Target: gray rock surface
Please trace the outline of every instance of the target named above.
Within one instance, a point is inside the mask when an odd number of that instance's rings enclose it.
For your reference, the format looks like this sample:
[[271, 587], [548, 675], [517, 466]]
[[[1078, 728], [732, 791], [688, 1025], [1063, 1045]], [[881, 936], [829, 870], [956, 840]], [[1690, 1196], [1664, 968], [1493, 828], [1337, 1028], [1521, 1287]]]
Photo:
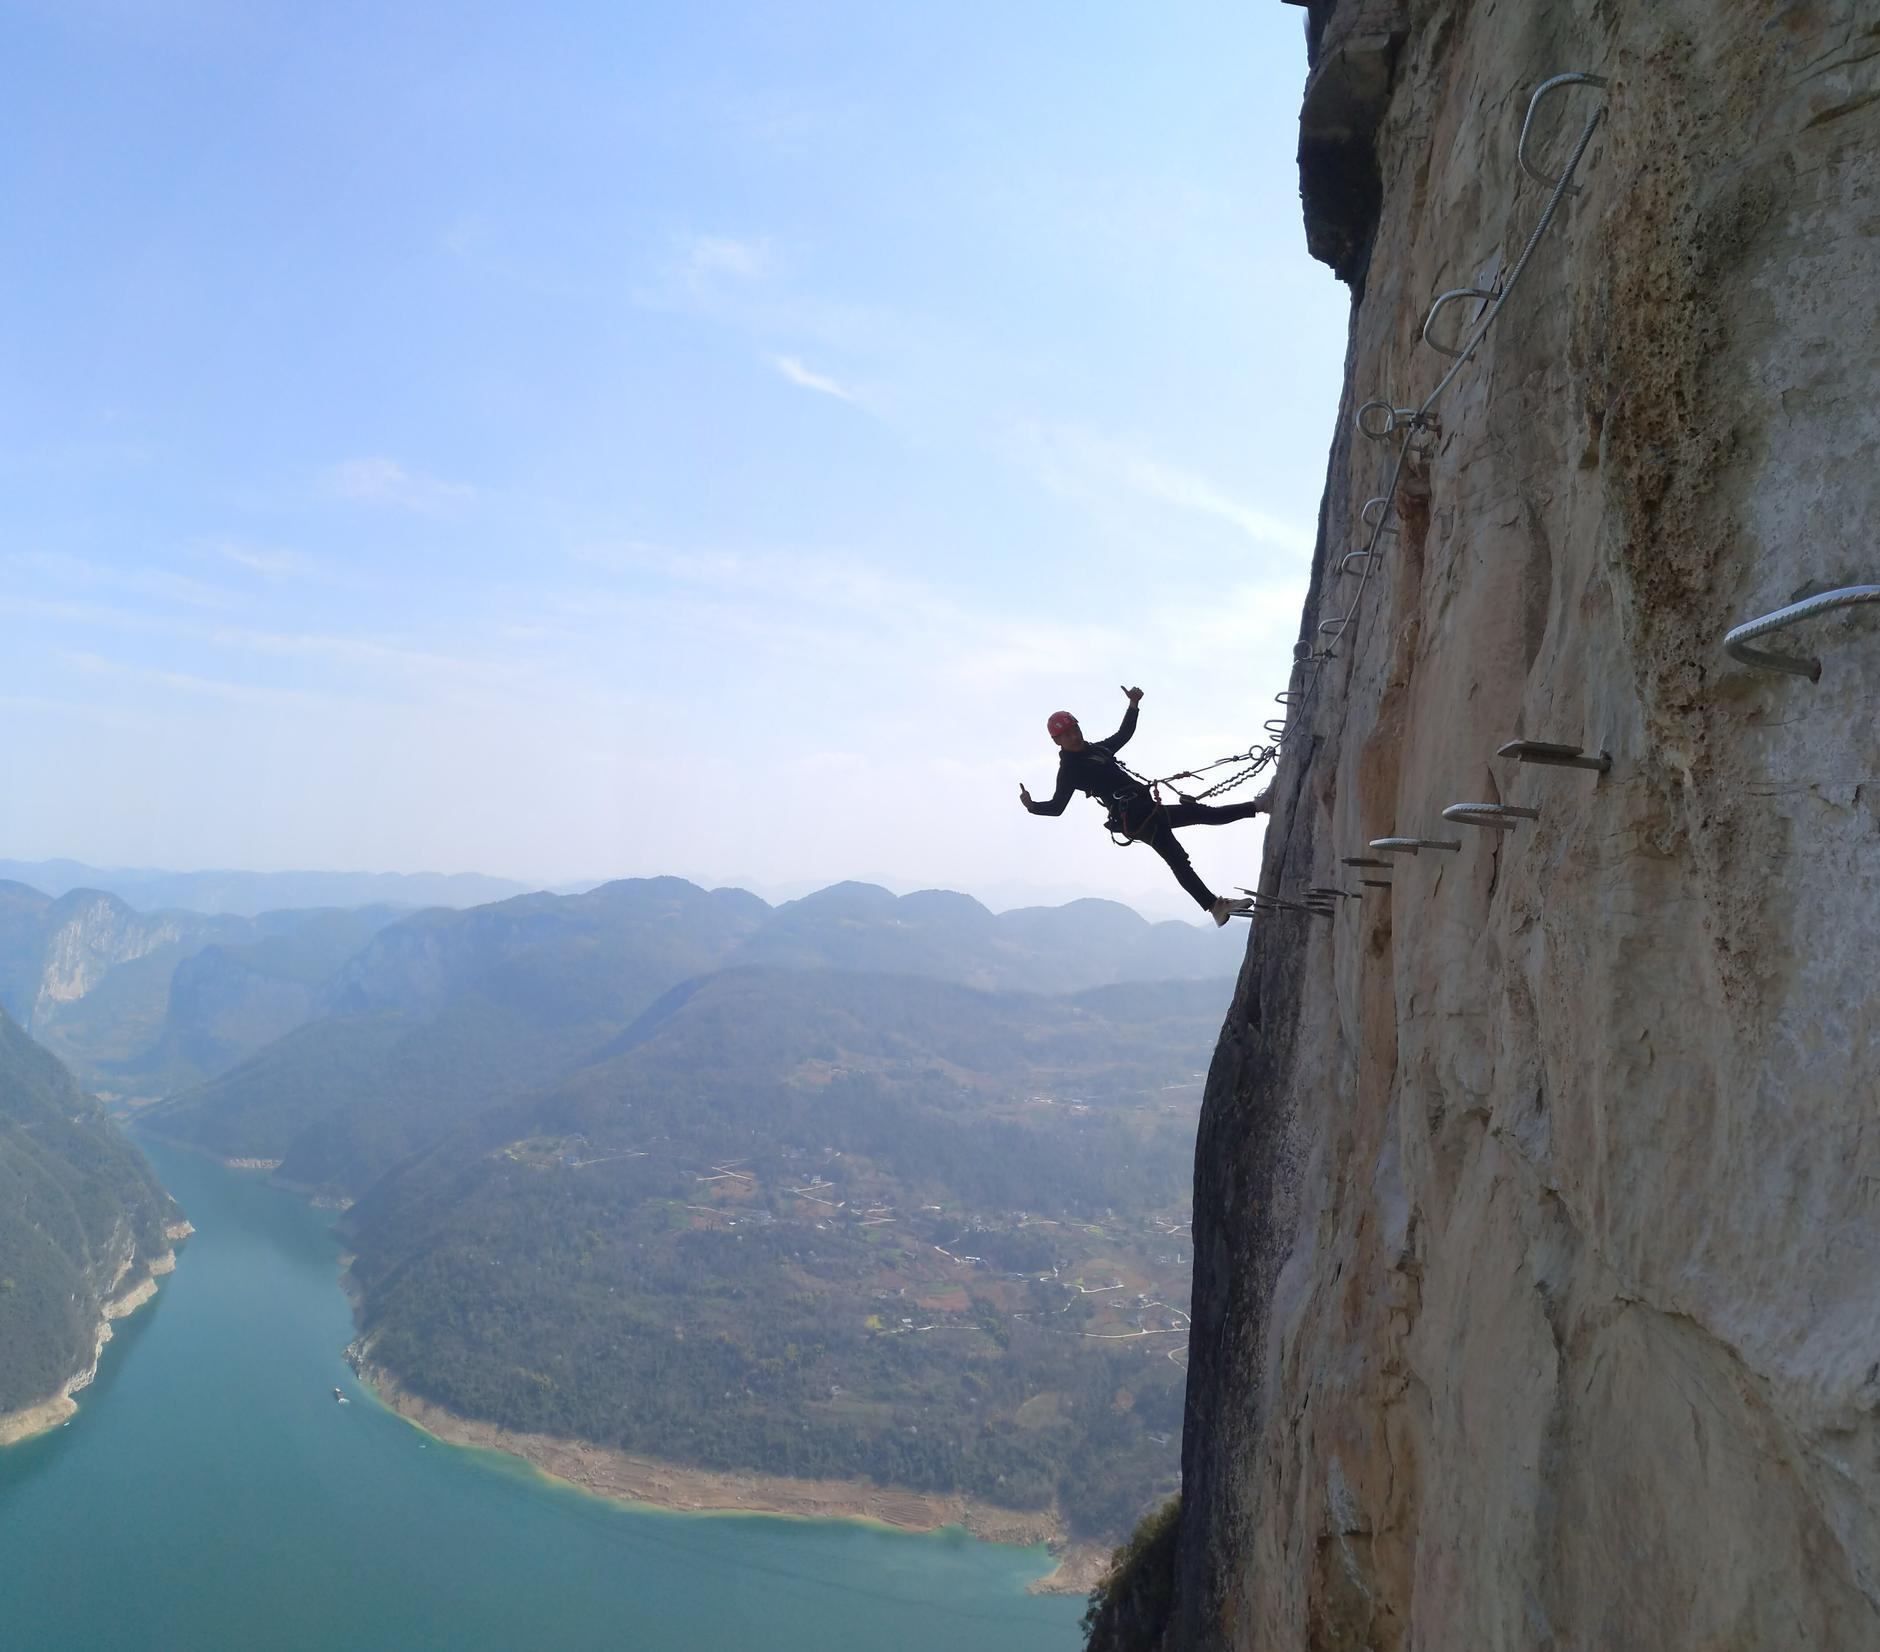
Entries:
[[[1350, 599], [1335, 571], [1390, 455], [1350, 435], [1350, 412], [1373, 395], [1414, 406], [1448, 365], [1417, 339], [1432, 296], [1511, 267], [1548, 194], [1515, 165], [1530, 90], [1563, 69], [1607, 76], [1606, 115], [1551, 234], [1406, 475], [1399, 531], [1286, 740], [1261, 883], [1276, 894], [1354, 879], [1338, 861], [1389, 833], [1461, 839], [1460, 853], [1423, 852], [1330, 919], [1276, 913], [1258, 927], [1210, 1080], [1197, 1158], [1196, 1285], [1175, 1648], [1352, 1648], [1880, 1648], [1880, 1039], [1872, 1015], [1880, 963], [1880, 605], [1813, 622], [1790, 639], [1823, 662], [1819, 682], [1745, 669], [1720, 651], [1730, 626], [1819, 588], [1879, 581], [1880, 11], [1870, 0], [1341, 4], [1314, 8], [1318, 63], [1379, 64], [1376, 40], [1401, 27], [1382, 95], [1347, 76], [1343, 143], [1370, 121], [1378, 205], [1368, 232], [1305, 171], [1312, 244], [1361, 287], [1304, 638]], [[1515, 736], [1611, 752], [1609, 775], [1518, 765], [1494, 753]], [[1557, 163], [1600, 94], [1560, 92], [1537, 125], [1541, 152]], [[1503, 834], [1441, 821], [1456, 801], [1534, 806], [1541, 816]]]

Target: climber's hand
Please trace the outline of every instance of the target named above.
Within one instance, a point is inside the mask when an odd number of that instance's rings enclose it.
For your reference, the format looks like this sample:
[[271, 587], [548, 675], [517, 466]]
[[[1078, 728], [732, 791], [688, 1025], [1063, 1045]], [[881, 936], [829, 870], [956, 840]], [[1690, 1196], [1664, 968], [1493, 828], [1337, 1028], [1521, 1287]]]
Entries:
[[1254, 807], [1256, 811], [1271, 814], [1271, 806], [1272, 788], [1270, 785], [1254, 799]]
[[1138, 704], [1143, 695], [1143, 690], [1139, 687], [1126, 687], [1122, 689], [1132, 706]]
[[1033, 799], [1027, 788], [1021, 783], [1019, 787], [1019, 794], [1022, 806], [1029, 811], [1033, 805]]

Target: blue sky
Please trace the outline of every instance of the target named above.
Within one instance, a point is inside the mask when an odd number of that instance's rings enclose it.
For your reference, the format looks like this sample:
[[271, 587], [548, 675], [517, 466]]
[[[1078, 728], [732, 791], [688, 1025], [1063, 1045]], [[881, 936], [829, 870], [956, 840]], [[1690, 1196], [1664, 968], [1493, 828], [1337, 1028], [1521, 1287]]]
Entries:
[[[1147, 689], [1139, 758], [1155, 772], [1250, 744], [1284, 680], [1342, 364], [1345, 291], [1303, 253], [1294, 167], [1302, 12], [1282, 3], [621, 6], [197, 0], [0, 0], [11, 136], [0, 207], [0, 710], [8, 734], [0, 854], [155, 865], [480, 870], [548, 881], [669, 871], [774, 890], [853, 876], [1013, 899], [1103, 892], [1169, 913], [1184, 907], [1148, 851], [1111, 849], [1087, 804], [1051, 823], [1018, 812], [1016, 783], [1050, 784], [1044, 715], [1062, 705], [1107, 729], [1127, 680]], [[1252, 881], [1257, 828], [1194, 836], [1204, 874]]]

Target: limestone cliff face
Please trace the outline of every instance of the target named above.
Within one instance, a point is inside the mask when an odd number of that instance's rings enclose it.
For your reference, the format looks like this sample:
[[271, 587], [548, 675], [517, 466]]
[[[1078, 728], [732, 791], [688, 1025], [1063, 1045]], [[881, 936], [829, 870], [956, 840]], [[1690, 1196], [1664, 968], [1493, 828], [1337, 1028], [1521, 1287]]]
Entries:
[[[1869, 0], [1657, 0], [1653, 5], [1315, 2], [1301, 154], [1311, 243], [1355, 288], [1346, 410], [1332, 448], [1317, 572], [1301, 635], [1334, 651], [1291, 716], [1262, 881], [1274, 893], [1388, 877], [1328, 919], [1281, 911], [1261, 920], [1210, 1081], [1197, 1158], [1196, 1292], [1177, 1608], [1168, 1646], [1251, 1649], [1880, 1647], [1880, 699], [1880, 607], [1854, 608], [1782, 639], [1823, 662], [1819, 682], [1745, 669], [1720, 650], [1729, 627], [1820, 588], [1880, 581], [1880, 10]], [[1335, 639], [1318, 633], [1357, 583], [1336, 573], [1393, 454], [1351, 435], [1351, 412], [1374, 395], [1415, 407], [1449, 364], [1418, 340], [1433, 295], [1506, 275], [1548, 197], [1516, 167], [1516, 139], [1532, 88], [1566, 69], [1608, 79], [1555, 94], [1536, 134], [1552, 171], [1603, 96], [1606, 112], [1547, 241], [1406, 467], [1395, 523], [1355, 620]], [[1519, 765], [1494, 754], [1516, 736], [1610, 752], [1609, 774]], [[1339, 865], [1387, 834], [1461, 840], [1376, 873]], [[1505, 835], [1442, 821], [1456, 802], [1517, 803], [1541, 812]]]
[[56, 1014], [56, 1007], [81, 999], [97, 987], [112, 968], [140, 959], [163, 948], [176, 946], [186, 938], [183, 927], [173, 916], [138, 914], [113, 897], [97, 891], [76, 891], [51, 906], [56, 919], [46, 937], [40, 986], [33, 1008], [35, 1021]]

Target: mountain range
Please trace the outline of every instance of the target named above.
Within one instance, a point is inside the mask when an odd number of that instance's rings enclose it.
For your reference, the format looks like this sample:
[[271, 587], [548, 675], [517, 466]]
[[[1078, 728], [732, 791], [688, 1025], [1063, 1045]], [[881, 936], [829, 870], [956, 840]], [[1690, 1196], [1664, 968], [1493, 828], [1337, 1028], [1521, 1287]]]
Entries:
[[274, 912], [252, 918], [172, 910], [139, 912], [117, 896], [95, 889], [76, 888], [56, 896], [17, 882], [0, 882], [0, 1005], [73, 1070], [89, 1090], [109, 1095], [157, 1096], [217, 1073], [313, 1016], [322, 984], [381, 927], [398, 915], [392, 908]]
[[414, 874], [313, 871], [259, 872], [232, 869], [184, 872], [147, 868], [102, 868], [69, 859], [26, 861], [0, 859], [0, 880], [22, 883], [55, 897], [80, 888], [113, 894], [130, 906], [145, 910], [183, 910], [208, 915], [256, 916], [265, 912], [306, 908], [351, 908], [383, 906], [409, 910], [433, 906], [468, 907], [528, 892], [529, 884], [481, 874]]
[[1098, 900], [994, 915], [967, 897], [938, 891], [898, 897], [871, 885], [842, 884], [776, 909], [740, 890], [706, 891], [677, 878], [623, 880], [574, 897], [533, 894], [464, 912], [422, 913], [383, 927], [323, 985], [308, 1022], [211, 1080], [150, 1110], [146, 1124], [167, 1137], [229, 1157], [278, 1161], [281, 1180], [326, 1194], [353, 1197], [456, 1120], [500, 1099], [548, 1084], [594, 1060], [664, 993], [688, 980], [733, 966], [883, 972], [940, 979], [989, 990], [1064, 993], [1129, 980], [1226, 979], [1232, 956], [1217, 935], [1187, 924], [1150, 924], [1126, 908]]

